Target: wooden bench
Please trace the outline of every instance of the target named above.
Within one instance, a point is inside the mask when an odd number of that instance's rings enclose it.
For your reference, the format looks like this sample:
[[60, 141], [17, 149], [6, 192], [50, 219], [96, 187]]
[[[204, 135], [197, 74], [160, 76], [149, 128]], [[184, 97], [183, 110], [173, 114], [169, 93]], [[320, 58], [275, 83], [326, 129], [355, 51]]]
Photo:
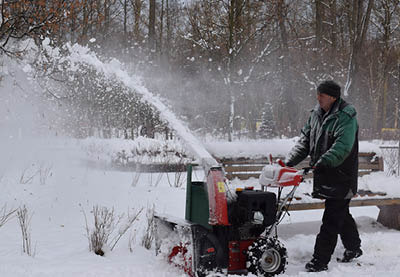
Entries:
[[[267, 156], [262, 158], [253, 159], [247, 158], [229, 158], [217, 159], [222, 165], [226, 173], [226, 177], [230, 180], [237, 178], [240, 180], [246, 180], [250, 178], [258, 178], [263, 167], [269, 163]], [[373, 151], [368, 153], [359, 153], [359, 177], [376, 171], [384, 171], [383, 158], [378, 156]], [[309, 158], [307, 158], [295, 167], [298, 168], [303, 168], [309, 166]], [[285, 157], [273, 157], [274, 160], [279, 158], [283, 160]]]
[[[380, 210], [378, 218], [378, 222], [390, 228], [394, 228], [400, 230], [400, 198], [383, 197], [387, 194], [381, 192], [359, 191], [359, 194], [354, 197], [350, 203], [350, 207], [373, 206], [377, 206]], [[217, 159], [224, 168], [227, 179], [232, 180], [236, 178], [240, 180], [247, 180], [251, 178], [258, 178], [262, 169], [268, 162], [268, 157], [254, 159], [242, 158]], [[376, 156], [376, 153], [370, 152], [368, 153], [359, 153], [359, 176], [361, 176], [375, 172], [384, 170], [383, 158]], [[294, 211], [317, 209], [324, 209], [324, 201], [302, 202], [298, 203], [294, 202], [289, 206], [289, 210]], [[295, 167], [300, 169], [308, 166], [309, 159], [307, 159]], [[283, 159], [283, 157], [273, 157], [274, 160], [278, 158]], [[365, 196], [370, 196], [367, 198], [362, 199]], [[379, 196], [375, 199], [373, 197], [375, 196]], [[310, 177], [313, 175], [309, 175], [306, 177]]]

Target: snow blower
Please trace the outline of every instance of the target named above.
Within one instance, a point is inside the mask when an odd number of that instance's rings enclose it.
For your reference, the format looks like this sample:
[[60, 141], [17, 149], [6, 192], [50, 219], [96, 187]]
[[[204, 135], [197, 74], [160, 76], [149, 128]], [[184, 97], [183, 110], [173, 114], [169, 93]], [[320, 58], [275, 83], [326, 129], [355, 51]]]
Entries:
[[[258, 276], [272, 276], [284, 272], [287, 262], [287, 250], [278, 239], [277, 226], [285, 215], [298, 185], [303, 179], [303, 171], [270, 162], [272, 163], [264, 167], [259, 179], [262, 190], [257, 190], [250, 188], [238, 189], [234, 192], [227, 190], [223, 169], [219, 167], [213, 167], [209, 169], [206, 182], [192, 182], [192, 166], [188, 165], [187, 176], [187, 187], [185, 220], [163, 215], [155, 215], [156, 233], [156, 255], [162, 255], [171, 263], [181, 268], [190, 276], [195, 277], [205, 276], [210, 272], [219, 272], [223, 274], [246, 274], [250, 272]], [[282, 198], [282, 190], [286, 187], [294, 187], [287, 195]], [[277, 187], [277, 193], [267, 191], [267, 187]]]

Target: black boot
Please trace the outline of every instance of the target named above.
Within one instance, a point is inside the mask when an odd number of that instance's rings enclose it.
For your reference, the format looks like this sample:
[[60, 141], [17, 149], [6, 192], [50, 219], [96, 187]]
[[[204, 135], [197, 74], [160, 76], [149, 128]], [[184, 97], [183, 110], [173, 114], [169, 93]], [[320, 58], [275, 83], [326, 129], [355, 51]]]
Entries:
[[337, 258], [338, 263], [339, 262], [346, 263], [353, 261], [356, 258], [360, 257], [363, 253], [361, 249], [359, 248], [360, 249], [352, 250], [345, 250], [344, 255], [343, 253], [343, 258]]
[[320, 261], [319, 259], [313, 258], [312, 260], [305, 265], [305, 269], [306, 268], [308, 272], [317, 272], [324, 271], [328, 270], [328, 268], [327, 264]]

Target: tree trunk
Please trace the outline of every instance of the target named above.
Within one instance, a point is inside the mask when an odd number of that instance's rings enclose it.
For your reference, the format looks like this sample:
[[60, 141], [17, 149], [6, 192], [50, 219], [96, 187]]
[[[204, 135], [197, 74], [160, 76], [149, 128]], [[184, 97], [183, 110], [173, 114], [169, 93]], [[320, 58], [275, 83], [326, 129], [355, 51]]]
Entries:
[[330, 12], [331, 32], [331, 38], [330, 57], [330, 63], [333, 71], [335, 70], [334, 68], [335, 60], [337, 57], [338, 48], [337, 41], [337, 21], [336, 16], [337, 18], [337, 13], [336, 0], [331, 0], [330, 5]]
[[287, 17], [287, 12], [284, 0], [279, 0], [277, 8], [278, 23], [280, 34], [280, 45], [282, 56], [281, 63], [281, 79], [282, 87], [280, 99], [280, 106], [279, 115], [281, 119], [281, 123], [280, 130], [286, 135], [292, 136], [294, 131], [297, 133], [299, 131], [294, 129], [293, 127], [295, 123], [294, 117], [297, 115], [296, 106], [294, 102], [292, 90], [292, 80], [289, 65], [290, 61], [288, 37], [288, 33], [285, 24], [285, 20]]
[[134, 8], [134, 34], [136, 41], [139, 41], [141, 39], [140, 36], [140, 21], [142, 6], [142, 0], [132, 0], [132, 4]]
[[232, 90], [230, 90], [230, 105], [229, 122], [228, 140], [228, 141], [232, 141], [233, 139], [234, 124], [235, 108], [235, 98], [234, 94]]
[[155, 0], [149, 0], [149, 21], [148, 40], [148, 46], [150, 50], [155, 50], [155, 12], [156, 4]]
[[232, 141], [233, 137], [234, 126], [235, 110], [235, 98], [234, 93], [231, 82], [232, 74], [234, 71], [234, 53], [233, 49], [234, 45], [235, 17], [235, 0], [230, 0], [229, 10], [228, 17], [228, 34], [227, 49], [228, 53], [227, 71], [227, 75], [225, 78], [225, 85], [226, 85], [229, 97], [229, 108], [228, 137], [228, 141]]
[[170, 17], [169, 4], [169, 0], [166, 0], [166, 30], [167, 34], [166, 41], [166, 47], [165, 47], [167, 51], [167, 62], [169, 62], [170, 54], [170, 49], [169, 51], [171, 44], [171, 34]]
[[82, 31], [80, 41], [81, 45], [82, 44], [86, 43], [88, 36], [88, 28], [89, 24], [88, 15], [88, 5], [87, 0], [85, 0], [83, 3], [83, 14]]
[[388, 92], [388, 88], [390, 65], [390, 51], [391, 29], [391, 14], [389, 10], [389, 6], [385, 5], [383, 23], [382, 25], [384, 32], [383, 36], [384, 42], [382, 57], [384, 62], [383, 73], [383, 89], [382, 91], [383, 95], [382, 118], [382, 124], [383, 128], [388, 127], [386, 126], [387, 116], [387, 104]]
[[127, 9], [128, 11], [127, 6], [127, 1], [129, 0], [124, 0], [123, 8], [124, 14], [123, 24], [124, 36], [125, 40], [127, 37], [127, 18], [128, 16]]
[[318, 49], [320, 48], [322, 40], [323, 40], [323, 23], [324, 21], [323, 12], [321, 0], [315, 0], [315, 33], [316, 37], [315, 42], [315, 48]]
[[106, 39], [108, 35], [110, 23], [110, 5], [109, 0], [104, 0], [104, 25], [103, 34], [103, 38]]
[[353, 93], [354, 84], [358, 81], [359, 66], [362, 50], [363, 45], [368, 27], [370, 19], [371, 11], [375, 0], [368, 0], [367, 10], [364, 12], [363, 0], [353, 0], [352, 11], [352, 17], [349, 21], [350, 30], [351, 36], [351, 53], [349, 59], [348, 67], [348, 71], [346, 83], [344, 90], [344, 95], [347, 96]]
[[161, 7], [160, 22], [160, 26], [159, 43], [159, 47], [158, 45], [160, 56], [161, 56], [163, 51], [162, 46], [163, 48], [163, 31], [164, 13], [164, 0], [161, 0]]
[[378, 24], [379, 30], [382, 30], [381, 37], [382, 35], [382, 40], [380, 42], [382, 46], [378, 60], [379, 69], [378, 69], [376, 74], [378, 79], [377, 83], [378, 85], [376, 89], [378, 96], [379, 100], [378, 102], [379, 104], [377, 116], [374, 120], [375, 121], [374, 128], [376, 133], [381, 133], [381, 129], [386, 127], [387, 116], [388, 96], [389, 92], [390, 72], [393, 68], [392, 61], [390, 56], [391, 48], [392, 32], [391, 28], [392, 24], [392, 18], [394, 11], [391, 7], [390, 1], [386, 0], [387, 1], [378, 2], [378, 5], [374, 8], [376, 21]]
[[76, 21], [75, 6], [73, 5], [71, 6], [70, 17], [71, 22], [70, 29], [70, 35], [72, 44], [76, 42], [75, 39], [76, 38], [75, 35]]
[[[395, 116], [395, 128], [398, 129], [400, 128], [400, 123], [399, 125], [400, 117], [400, 64], [397, 65], [398, 75], [398, 81], [397, 96], [395, 99], [395, 105], [396, 109]], [[398, 162], [399, 170], [398, 174], [400, 175], [400, 136], [399, 139], [399, 152], [398, 157], [399, 161]], [[399, 133], [399, 130], [398, 131]]]

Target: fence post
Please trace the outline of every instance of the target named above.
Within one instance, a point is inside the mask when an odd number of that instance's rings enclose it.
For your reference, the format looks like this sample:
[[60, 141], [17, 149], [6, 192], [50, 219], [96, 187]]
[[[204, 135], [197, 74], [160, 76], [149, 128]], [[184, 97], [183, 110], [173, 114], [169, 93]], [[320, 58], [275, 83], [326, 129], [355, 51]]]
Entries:
[[399, 134], [398, 149], [398, 155], [397, 168], [398, 166], [397, 171], [397, 172], [396, 176], [400, 176], [400, 134]]

